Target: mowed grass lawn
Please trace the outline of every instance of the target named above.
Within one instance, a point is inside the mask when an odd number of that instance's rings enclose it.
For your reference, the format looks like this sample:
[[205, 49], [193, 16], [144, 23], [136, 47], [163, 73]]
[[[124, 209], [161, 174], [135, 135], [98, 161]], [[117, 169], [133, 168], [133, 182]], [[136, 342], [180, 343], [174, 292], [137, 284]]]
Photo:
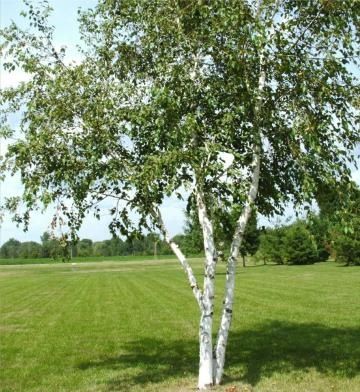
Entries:
[[[4, 266], [0, 266], [1, 314], [1, 359], [0, 390], [5, 391], [192, 391], [196, 386], [198, 359], [198, 309], [181, 269], [174, 259], [154, 261], [119, 261], [96, 263]], [[225, 385], [219, 390], [250, 391], [268, 392], [295, 391], [318, 392], [360, 392], [360, 268], [339, 266], [331, 262], [308, 266], [264, 266], [239, 268], [237, 279], [236, 302], [227, 358]], [[221, 303], [226, 268], [220, 264], [217, 282], [217, 310]], [[192, 260], [199, 277], [202, 270], [202, 260]]]

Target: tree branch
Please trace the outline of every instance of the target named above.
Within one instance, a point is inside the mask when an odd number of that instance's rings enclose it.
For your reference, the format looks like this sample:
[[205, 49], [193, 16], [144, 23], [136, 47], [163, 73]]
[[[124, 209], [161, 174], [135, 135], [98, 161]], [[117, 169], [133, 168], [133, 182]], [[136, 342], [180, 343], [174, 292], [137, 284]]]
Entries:
[[307, 25], [300, 34], [299, 34], [297, 39], [290, 48], [289, 50], [291, 50], [296, 47], [299, 42], [304, 36], [305, 34], [313, 24], [319, 17], [324, 8], [325, 4], [326, 6], [329, 0], [327, 0], [321, 5], [319, 10], [317, 14], [314, 17]]
[[174, 253], [177, 257], [185, 272], [196, 300], [201, 310], [203, 307], [203, 294], [201, 290], [198, 285], [197, 281], [192, 269], [185, 256], [182, 252], [177, 244], [172, 240], [168, 231], [165, 225], [160, 211], [158, 206], [154, 206], [151, 212], [152, 217], [159, 228], [166, 242], [170, 247]]
[[[199, 218], [199, 222], [203, 232], [204, 248], [206, 258], [205, 271], [204, 292], [206, 285], [207, 279], [214, 280], [215, 276], [216, 261], [217, 257], [214, 239], [213, 227], [212, 223], [209, 218], [205, 201], [204, 195], [202, 189], [197, 182], [195, 189], [196, 202], [197, 204]], [[210, 296], [213, 297], [214, 293], [211, 293]]]

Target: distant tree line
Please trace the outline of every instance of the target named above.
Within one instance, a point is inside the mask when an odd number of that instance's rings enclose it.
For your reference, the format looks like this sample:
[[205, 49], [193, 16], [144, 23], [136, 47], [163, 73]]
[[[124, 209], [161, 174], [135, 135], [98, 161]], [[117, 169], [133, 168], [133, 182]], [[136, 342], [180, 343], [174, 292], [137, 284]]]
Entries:
[[[360, 265], [360, 188], [353, 184], [351, 188], [340, 195], [329, 189], [320, 189], [317, 200], [320, 212], [308, 214], [306, 219], [296, 221], [290, 224], [279, 224], [269, 228], [259, 228], [257, 222], [257, 214], [252, 214], [246, 229], [240, 252], [245, 267], [246, 257], [255, 255], [255, 260], [265, 263], [288, 264], [311, 264], [316, 262], [325, 261], [330, 257], [335, 260], [346, 264]], [[140, 238], [126, 239], [115, 237], [111, 239], [102, 241], [93, 241], [89, 239], [81, 239], [75, 244], [70, 244], [45, 232], [41, 237], [41, 244], [33, 241], [23, 242], [11, 238], [0, 247], [0, 258], [39, 258], [68, 259], [72, 257], [146, 255], [151, 256], [172, 254], [168, 245], [155, 233], [148, 233]], [[203, 243], [202, 230], [196, 215], [187, 214], [184, 233], [175, 236], [174, 239], [179, 245], [187, 256], [200, 255], [203, 251]], [[231, 235], [239, 212], [235, 210], [226, 217], [222, 216], [214, 220], [214, 235], [216, 240], [219, 260], [226, 260], [227, 255], [224, 250], [229, 249], [231, 241]]]
[[165, 242], [161, 240], [157, 234], [151, 233], [146, 235], [141, 238], [131, 239], [123, 239], [115, 237], [108, 240], [100, 241], [93, 241], [90, 239], [81, 239], [75, 244], [63, 242], [61, 238], [57, 238], [46, 231], [41, 237], [41, 244], [33, 241], [21, 242], [12, 238], [3, 244], [0, 249], [0, 258], [39, 258], [66, 259], [73, 257], [109, 256], [134, 255], [162, 255], [171, 254], [171, 250]]

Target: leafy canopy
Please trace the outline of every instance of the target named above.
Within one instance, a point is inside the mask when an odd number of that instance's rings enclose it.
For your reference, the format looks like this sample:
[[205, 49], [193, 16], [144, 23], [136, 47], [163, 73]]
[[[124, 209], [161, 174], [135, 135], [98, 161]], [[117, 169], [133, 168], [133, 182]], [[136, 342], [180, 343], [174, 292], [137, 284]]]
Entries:
[[[261, 2], [242, 0], [185, 1], [181, 0], [101, 0], [95, 9], [79, 13], [83, 60], [78, 64], [65, 62], [65, 49], [58, 51], [52, 45], [54, 30], [48, 23], [50, 8], [45, 1], [38, 9], [30, 4], [26, 13], [32, 26], [26, 31], [13, 24], [1, 31], [4, 66], [7, 70], [21, 69], [33, 76], [30, 81], [0, 93], [4, 125], [9, 113], [21, 111], [20, 140], [10, 146], [1, 169], [20, 173], [24, 188], [22, 213], [14, 215], [17, 221], [27, 223], [32, 210], [55, 202], [62, 217], [76, 232], [89, 209], [98, 216], [103, 199], [113, 200], [111, 229], [126, 234], [151, 226], [150, 216], [154, 205], [161, 205], [166, 195], [191, 196], [195, 181], [203, 187], [208, 205], [230, 212], [233, 205], [243, 205], [250, 180], [250, 169], [255, 146], [260, 147], [261, 169], [257, 208], [263, 215], [271, 214], [289, 200], [299, 203], [312, 197], [319, 183], [347, 182], [351, 174], [347, 164], [355, 158], [350, 153], [360, 139], [354, 106], [359, 100], [359, 85], [348, 64], [357, 65], [359, 58], [359, 3], [354, 0], [333, 1], [321, 0], [268, 0]], [[16, 211], [19, 199], [8, 199], [6, 207]], [[265, 77], [265, 86], [259, 98], [259, 76], [262, 71]], [[137, 218], [132, 220], [128, 210], [137, 212]], [[230, 154], [231, 165], [225, 162], [224, 154]], [[262, 103], [256, 113], [257, 103], [260, 98]], [[13, 133], [7, 126], [5, 134]]]

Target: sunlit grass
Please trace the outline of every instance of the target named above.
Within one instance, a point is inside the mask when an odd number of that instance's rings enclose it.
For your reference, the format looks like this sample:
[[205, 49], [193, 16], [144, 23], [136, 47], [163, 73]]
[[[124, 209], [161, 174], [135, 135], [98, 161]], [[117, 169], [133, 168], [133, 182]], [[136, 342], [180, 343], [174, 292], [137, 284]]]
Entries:
[[79, 263], [99, 262], [110, 261], [143, 261], [152, 260], [175, 259], [176, 257], [172, 255], [159, 255], [155, 256], [151, 255], [145, 255], [137, 256], [130, 255], [126, 256], [102, 256], [80, 257], [74, 257], [69, 260], [63, 260], [60, 258], [56, 259], [50, 258], [6, 258], [0, 259], [0, 265], [7, 265], [40, 264], [54, 264]]
[[[0, 266], [1, 312], [1, 357], [0, 390], [7, 391], [191, 391], [196, 385], [198, 354], [197, 340], [198, 310], [182, 271], [175, 260], [106, 262], [98, 263]], [[323, 391], [360, 392], [360, 267], [344, 268], [330, 262], [316, 265], [296, 267], [266, 266], [239, 268], [235, 310], [228, 352], [224, 391], [234, 385], [239, 391], [252, 390], [262, 392]], [[224, 266], [220, 265], [217, 283], [217, 309], [220, 307], [224, 277]], [[201, 275], [201, 260], [193, 260], [196, 272]]]

